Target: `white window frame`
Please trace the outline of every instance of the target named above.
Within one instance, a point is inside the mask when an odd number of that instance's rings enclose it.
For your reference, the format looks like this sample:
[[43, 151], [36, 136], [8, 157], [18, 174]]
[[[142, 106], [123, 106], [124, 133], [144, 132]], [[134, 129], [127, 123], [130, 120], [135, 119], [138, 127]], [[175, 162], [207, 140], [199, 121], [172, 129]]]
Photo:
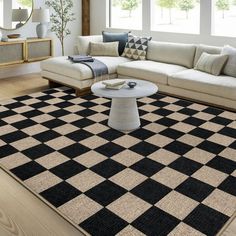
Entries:
[[[187, 33], [176, 32], [154, 31], [151, 30], [151, 12], [152, 14], [151, 5], [151, 0], [142, 0], [142, 7], [143, 5], [142, 11], [143, 15], [142, 16], [142, 30], [135, 30], [129, 29], [133, 32], [142, 35], [150, 35], [156, 38], [160, 38], [160, 40], [165, 39], [170, 36], [170, 37], [175, 37], [176, 41], [183, 41], [190, 42], [190, 41], [198, 43], [204, 41], [207, 43], [207, 41], [214, 41], [214, 44], [218, 45], [219, 44], [223, 44], [228, 43], [235, 44], [235, 37], [223, 36], [219, 36], [215, 35], [213, 31], [214, 23], [214, 8], [213, 3], [214, 5], [214, 0], [200, 0], [200, 29], [199, 34]], [[107, 5], [106, 14], [106, 29], [114, 31], [126, 30], [128, 29], [119, 29], [110, 27], [110, 0], [105, 0]], [[182, 39], [184, 35], [185, 39]], [[225, 42], [227, 38], [228, 42]], [[174, 40], [169, 40], [172, 41]]]

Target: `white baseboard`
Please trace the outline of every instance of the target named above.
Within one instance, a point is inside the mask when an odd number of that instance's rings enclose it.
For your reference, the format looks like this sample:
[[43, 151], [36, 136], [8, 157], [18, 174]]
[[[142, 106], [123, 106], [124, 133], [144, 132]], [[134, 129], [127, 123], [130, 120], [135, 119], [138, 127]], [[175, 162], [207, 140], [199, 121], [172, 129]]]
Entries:
[[40, 67], [40, 63], [38, 62], [34, 62], [32, 63], [28, 63], [24, 64], [14, 65], [7, 67], [0, 67], [0, 79], [7, 78], [15, 77], [18, 76], [31, 73], [39, 73], [41, 71]]

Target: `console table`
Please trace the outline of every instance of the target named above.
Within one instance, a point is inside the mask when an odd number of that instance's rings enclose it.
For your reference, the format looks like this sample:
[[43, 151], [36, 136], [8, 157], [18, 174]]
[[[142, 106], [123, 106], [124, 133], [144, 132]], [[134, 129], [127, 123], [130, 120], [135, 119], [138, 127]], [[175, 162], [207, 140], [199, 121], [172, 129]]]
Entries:
[[43, 60], [53, 56], [53, 43], [52, 39], [48, 38], [41, 39], [35, 38], [29, 38], [25, 40], [24, 40], [5, 42], [0, 42], [0, 67], [5, 66], [24, 63], [28, 63], [30, 62]]

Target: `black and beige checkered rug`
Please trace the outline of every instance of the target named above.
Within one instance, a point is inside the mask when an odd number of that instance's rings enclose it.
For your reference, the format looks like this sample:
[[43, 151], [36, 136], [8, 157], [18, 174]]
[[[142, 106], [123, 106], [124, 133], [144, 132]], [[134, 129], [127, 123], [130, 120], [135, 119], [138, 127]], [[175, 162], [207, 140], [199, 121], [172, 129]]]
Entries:
[[187, 235], [215, 235], [224, 225], [236, 210], [236, 113], [226, 111], [159, 94], [146, 98], [139, 99], [138, 103], [142, 126], [140, 129], [127, 133], [119, 132], [108, 127], [107, 122], [110, 104], [110, 100], [90, 95], [79, 98], [75, 97], [72, 90], [60, 88], [17, 98], [1, 103], [0, 110], [0, 163], [21, 179], [33, 190], [38, 193], [57, 208], [66, 216], [90, 234], [103, 236], [110, 235]]

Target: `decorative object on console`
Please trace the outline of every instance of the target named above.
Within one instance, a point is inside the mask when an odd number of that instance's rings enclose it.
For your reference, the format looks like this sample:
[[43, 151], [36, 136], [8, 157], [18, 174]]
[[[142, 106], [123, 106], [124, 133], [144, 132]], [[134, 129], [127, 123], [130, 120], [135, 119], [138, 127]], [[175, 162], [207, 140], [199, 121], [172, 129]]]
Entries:
[[16, 39], [20, 37], [22, 35], [18, 34], [10, 34], [6, 36], [10, 39]]
[[118, 49], [119, 43], [120, 42], [113, 42], [103, 43], [97, 42], [99, 43], [94, 42], [90, 42], [90, 55], [93, 56], [105, 56], [118, 57], [119, 55]]
[[49, 9], [45, 9], [39, 8], [41, 9], [34, 9], [32, 16], [32, 22], [39, 22], [41, 23], [36, 26], [36, 31], [38, 38], [45, 38], [47, 33], [48, 27], [47, 23], [51, 22], [50, 21], [50, 16]]
[[124, 51], [125, 47], [126, 44], [128, 40], [128, 36], [130, 32], [119, 33], [115, 33], [107, 32], [103, 31], [102, 33], [103, 37], [103, 42], [113, 42], [118, 41], [119, 43], [119, 55], [121, 56]]
[[4, 42], [10, 42], [19, 41], [23, 41], [27, 39], [23, 37], [13, 38], [5, 37], [4, 39], [3, 37], [1, 41]]
[[153, 38], [149, 37], [145, 37], [129, 36], [128, 41], [126, 44], [124, 51], [125, 52], [121, 55], [123, 56], [131, 59], [140, 60], [146, 60], [146, 56], [148, 47], [148, 42]]
[[194, 69], [198, 70], [211, 74], [218, 76], [221, 72], [228, 58], [228, 55], [213, 54], [209, 54], [205, 52], [203, 52], [198, 61]]
[[16, 24], [16, 29], [17, 29], [23, 26], [25, 24], [21, 22], [26, 22], [29, 16], [28, 11], [28, 9], [24, 9], [18, 8], [20, 9], [12, 9], [12, 22], [18, 22], [20, 23]]
[[73, 6], [73, 1], [71, 0], [60, 0], [62, 1], [54, 0], [47, 0], [45, 3], [47, 6], [52, 8], [54, 12], [51, 15], [51, 20], [52, 24], [51, 31], [55, 33], [59, 40], [61, 44], [62, 55], [64, 56], [65, 55], [64, 46], [64, 41], [66, 37], [67, 36], [71, 34], [71, 32], [69, 28], [68, 27], [68, 23], [75, 20], [74, 13], [72, 12]]

